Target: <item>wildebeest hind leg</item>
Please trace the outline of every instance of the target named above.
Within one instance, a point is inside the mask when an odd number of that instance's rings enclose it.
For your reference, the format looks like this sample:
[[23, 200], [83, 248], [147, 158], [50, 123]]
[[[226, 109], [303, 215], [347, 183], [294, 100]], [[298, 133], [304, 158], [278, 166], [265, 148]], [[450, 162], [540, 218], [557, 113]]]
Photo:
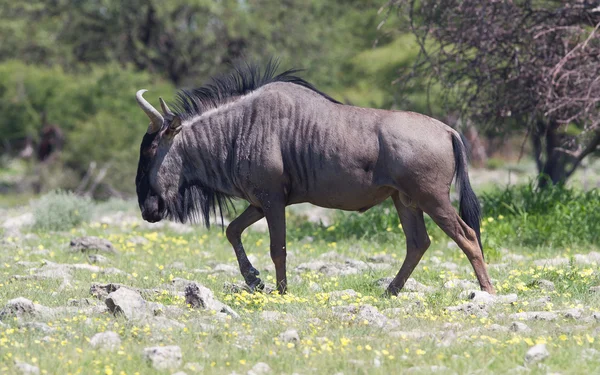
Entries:
[[241, 235], [245, 229], [265, 216], [260, 208], [250, 205], [243, 213], [229, 224], [226, 231], [226, 235], [234, 250], [239, 266], [242, 275], [246, 283], [251, 290], [260, 289], [264, 286], [262, 282], [257, 276], [259, 275], [259, 271], [255, 269], [249, 260], [243, 247], [241, 239]]
[[285, 209], [284, 198], [271, 195], [265, 200], [269, 203], [263, 205], [263, 209], [268, 224], [270, 236], [270, 254], [275, 266], [277, 289], [280, 294], [284, 294], [287, 288], [286, 267], [286, 232]]
[[480, 285], [481, 290], [485, 291], [491, 294], [495, 294], [495, 291], [490, 280], [480, 247], [474, 230], [467, 225], [459, 216], [451, 204], [449, 200], [446, 200], [434, 205], [433, 201], [429, 201], [429, 207], [425, 210], [442, 230], [455, 241], [465, 254], [470, 262], [473, 268]]
[[386, 294], [391, 295], [397, 295], [430, 245], [430, 240], [427, 233], [423, 217], [423, 211], [418, 208], [408, 207], [403, 204], [398, 194], [397, 192], [391, 196], [401, 221], [402, 227], [406, 237], [407, 250], [405, 259], [397, 275], [387, 288]]

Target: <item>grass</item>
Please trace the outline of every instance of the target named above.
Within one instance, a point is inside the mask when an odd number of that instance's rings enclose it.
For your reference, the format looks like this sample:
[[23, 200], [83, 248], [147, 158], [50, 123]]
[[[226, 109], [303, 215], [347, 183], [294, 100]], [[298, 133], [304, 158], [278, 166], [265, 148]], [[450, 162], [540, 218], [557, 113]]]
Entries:
[[[169, 374], [175, 371], [156, 371], [143, 360], [143, 347], [159, 345], [180, 345], [184, 363], [196, 363], [207, 374], [244, 374], [258, 362], [266, 362], [276, 374], [335, 374], [380, 374], [399, 373], [418, 365], [423, 373], [431, 373], [431, 366], [445, 366], [445, 373], [510, 373], [523, 364], [524, 353], [535, 343], [546, 343], [550, 356], [541, 367], [531, 366], [532, 373], [590, 374], [600, 372], [600, 356], [582, 356], [589, 349], [600, 350], [595, 322], [588, 323], [560, 317], [555, 321], [526, 321], [532, 330], [529, 334], [493, 331], [491, 324], [509, 326], [514, 320], [508, 316], [517, 312], [538, 310], [555, 311], [580, 307], [586, 317], [600, 310], [600, 297], [587, 289], [600, 283], [596, 264], [578, 264], [573, 260], [574, 254], [586, 254], [599, 248], [586, 233], [597, 229], [598, 223], [591, 223], [585, 233], [559, 242], [544, 231], [535, 243], [528, 242], [529, 231], [540, 230], [538, 225], [522, 228], [522, 214], [514, 207], [521, 207], [527, 196], [527, 186], [509, 193], [498, 191], [481, 199], [487, 204], [483, 238], [488, 250], [491, 276], [500, 294], [516, 293], [519, 299], [515, 304], [495, 305], [486, 317], [447, 312], [446, 307], [464, 302], [459, 290], [442, 288], [445, 282], [454, 279], [476, 280], [467, 260], [459, 249], [448, 246], [449, 239], [429, 223], [432, 246], [413, 275], [417, 281], [437, 289], [420, 297], [381, 298], [382, 290], [373, 283], [381, 277], [393, 276], [399, 268], [404, 255], [404, 238], [397, 224], [394, 212], [385, 207], [360, 215], [335, 213], [331, 226], [306, 225], [291, 209], [289, 214], [288, 269], [290, 293], [285, 296], [224, 292], [224, 282], [241, 282], [241, 276], [210, 272], [217, 263], [237, 264], [232, 250], [220, 229], [197, 229], [190, 233], [179, 233], [171, 229], [144, 228], [137, 223], [107, 225], [93, 222], [73, 228], [68, 232], [37, 230], [26, 239], [6, 238], [0, 250], [0, 307], [13, 298], [22, 296], [49, 307], [65, 306], [70, 299], [90, 298], [89, 289], [91, 282], [117, 282], [140, 288], [155, 288], [178, 277], [197, 281], [214, 291], [218, 299], [228, 304], [241, 315], [241, 319], [222, 321], [209, 312], [189, 309], [181, 297], [165, 292], [152, 295], [148, 300], [182, 308], [185, 313], [176, 318], [185, 328], [161, 329], [107, 314], [85, 316], [81, 312], [46, 321], [57, 331], [46, 333], [20, 327], [19, 321], [10, 319], [0, 329], [0, 373], [14, 373], [13, 361], [18, 360], [39, 366], [42, 374]], [[119, 254], [107, 255], [110, 265], [126, 272], [122, 275], [77, 271], [69, 288], [60, 289], [61, 280], [12, 279], [13, 275], [27, 275], [31, 266], [20, 262], [87, 263], [87, 256], [66, 250], [69, 240], [80, 235], [95, 235], [111, 240]], [[312, 261], [332, 252], [362, 261], [375, 254], [389, 254], [394, 260], [388, 270], [373, 270], [355, 275], [329, 277], [315, 272], [299, 273], [294, 270], [300, 263]], [[343, 321], [332, 312], [335, 306], [371, 304], [381, 311], [390, 308], [407, 308], [416, 304], [414, 309], [392, 317], [401, 324], [394, 331], [418, 331], [438, 334], [435, 338], [414, 339], [390, 336], [389, 331], [360, 320]], [[552, 200], [532, 203], [526, 198], [531, 217], [544, 217], [550, 231], [570, 231], [568, 221], [549, 206], [560, 201], [572, 215], [595, 214], [590, 211], [577, 211], [590, 197], [580, 192], [555, 192]], [[265, 282], [273, 284], [274, 275], [268, 249], [268, 234], [248, 230], [242, 237], [248, 253], [256, 257], [255, 264]], [[108, 330], [119, 333], [123, 345], [111, 355], [90, 349], [89, 340], [95, 333]], [[558, 266], [534, 266], [534, 260], [555, 257], [572, 259], [569, 263]], [[289, 328], [298, 329], [301, 341], [293, 344], [278, 340], [279, 334]], [[540, 278], [555, 282], [556, 291], [545, 292], [532, 283]], [[360, 294], [355, 297], [333, 298], [331, 292], [351, 288]], [[267, 322], [260, 317], [262, 311], [278, 311], [283, 319]], [[451, 330], [459, 337], [446, 347], [443, 334]], [[459, 268], [449, 272], [439, 262], [454, 262]], [[105, 208], [104, 212], [129, 206], [118, 202]], [[534, 302], [544, 296], [550, 296], [550, 302], [535, 307]], [[524, 230], [528, 236], [512, 236], [504, 226], [511, 227], [514, 234]], [[505, 202], [512, 210], [499, 203], [494, 205], [499, 211], [490, 210], [490, 202]], [[131, 239], [139, 236], [148, 240], [144, 245]], [[200, 322], [212, 324], [214, 328], [201, 327]], [[312, 291], [317, 283], [322, 291]], [[515, 254], [524, 256], [516, 261]]]

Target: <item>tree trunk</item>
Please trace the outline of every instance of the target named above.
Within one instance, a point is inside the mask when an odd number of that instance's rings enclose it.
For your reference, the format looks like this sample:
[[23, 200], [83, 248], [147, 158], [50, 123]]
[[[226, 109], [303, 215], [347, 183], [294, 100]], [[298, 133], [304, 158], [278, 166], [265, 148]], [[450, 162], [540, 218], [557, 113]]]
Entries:
[[563, 152], [558, 152], [558, 149], [562, 148], [566, 137], [559, 132], [559, 125], [553, 121], [546, 123], [540, 120], [537, 123], [532, 135], [532, 139], [534, 152], [534, 157], [540, 177], [538, 185], [541, 190], [549, 186], [565, 182], [570, 175], [568, 165], [574, 161], [573, 157]]

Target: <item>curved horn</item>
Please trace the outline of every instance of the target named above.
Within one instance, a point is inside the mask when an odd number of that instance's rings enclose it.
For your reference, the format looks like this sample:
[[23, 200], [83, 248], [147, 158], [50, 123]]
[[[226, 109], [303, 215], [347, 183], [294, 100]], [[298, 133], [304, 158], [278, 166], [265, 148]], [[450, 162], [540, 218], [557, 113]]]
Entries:
[[143, 98], [143, 94], [148, 91], [144, 89], [137, 91], [136, 98], [139, 105], [146, 114], [150, 119], [151, 123], [148, 129], [148, 133], [153, 133], [157, 131], [161, 128], [164, 121], [163, 117], [158, 110], [157, 110], [147, 101]]
[[159, 96], [159, 100], [163, 114], [171, 116], [175, 116], [174, 115], [169, 108], [165, 101], [160, 97]]

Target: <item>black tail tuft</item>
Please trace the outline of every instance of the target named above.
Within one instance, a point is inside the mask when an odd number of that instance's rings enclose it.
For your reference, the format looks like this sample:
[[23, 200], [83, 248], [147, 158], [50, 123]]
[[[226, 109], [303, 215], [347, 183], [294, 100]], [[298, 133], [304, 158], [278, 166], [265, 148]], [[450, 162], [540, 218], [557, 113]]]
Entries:
[[452, 136], [452, 142], [455, 159], [455, 169], [457, 189], [460, 198], [459, 209], [459, 213], [464, 222], [475, 231], [483, 255], [483, 247], [481, 241], [480, 227], [481, 215], [481, 210], [479, 202], [470, 184], [467, 168], [467, 159], [464, 145], [459, 136], [453, 133]]

